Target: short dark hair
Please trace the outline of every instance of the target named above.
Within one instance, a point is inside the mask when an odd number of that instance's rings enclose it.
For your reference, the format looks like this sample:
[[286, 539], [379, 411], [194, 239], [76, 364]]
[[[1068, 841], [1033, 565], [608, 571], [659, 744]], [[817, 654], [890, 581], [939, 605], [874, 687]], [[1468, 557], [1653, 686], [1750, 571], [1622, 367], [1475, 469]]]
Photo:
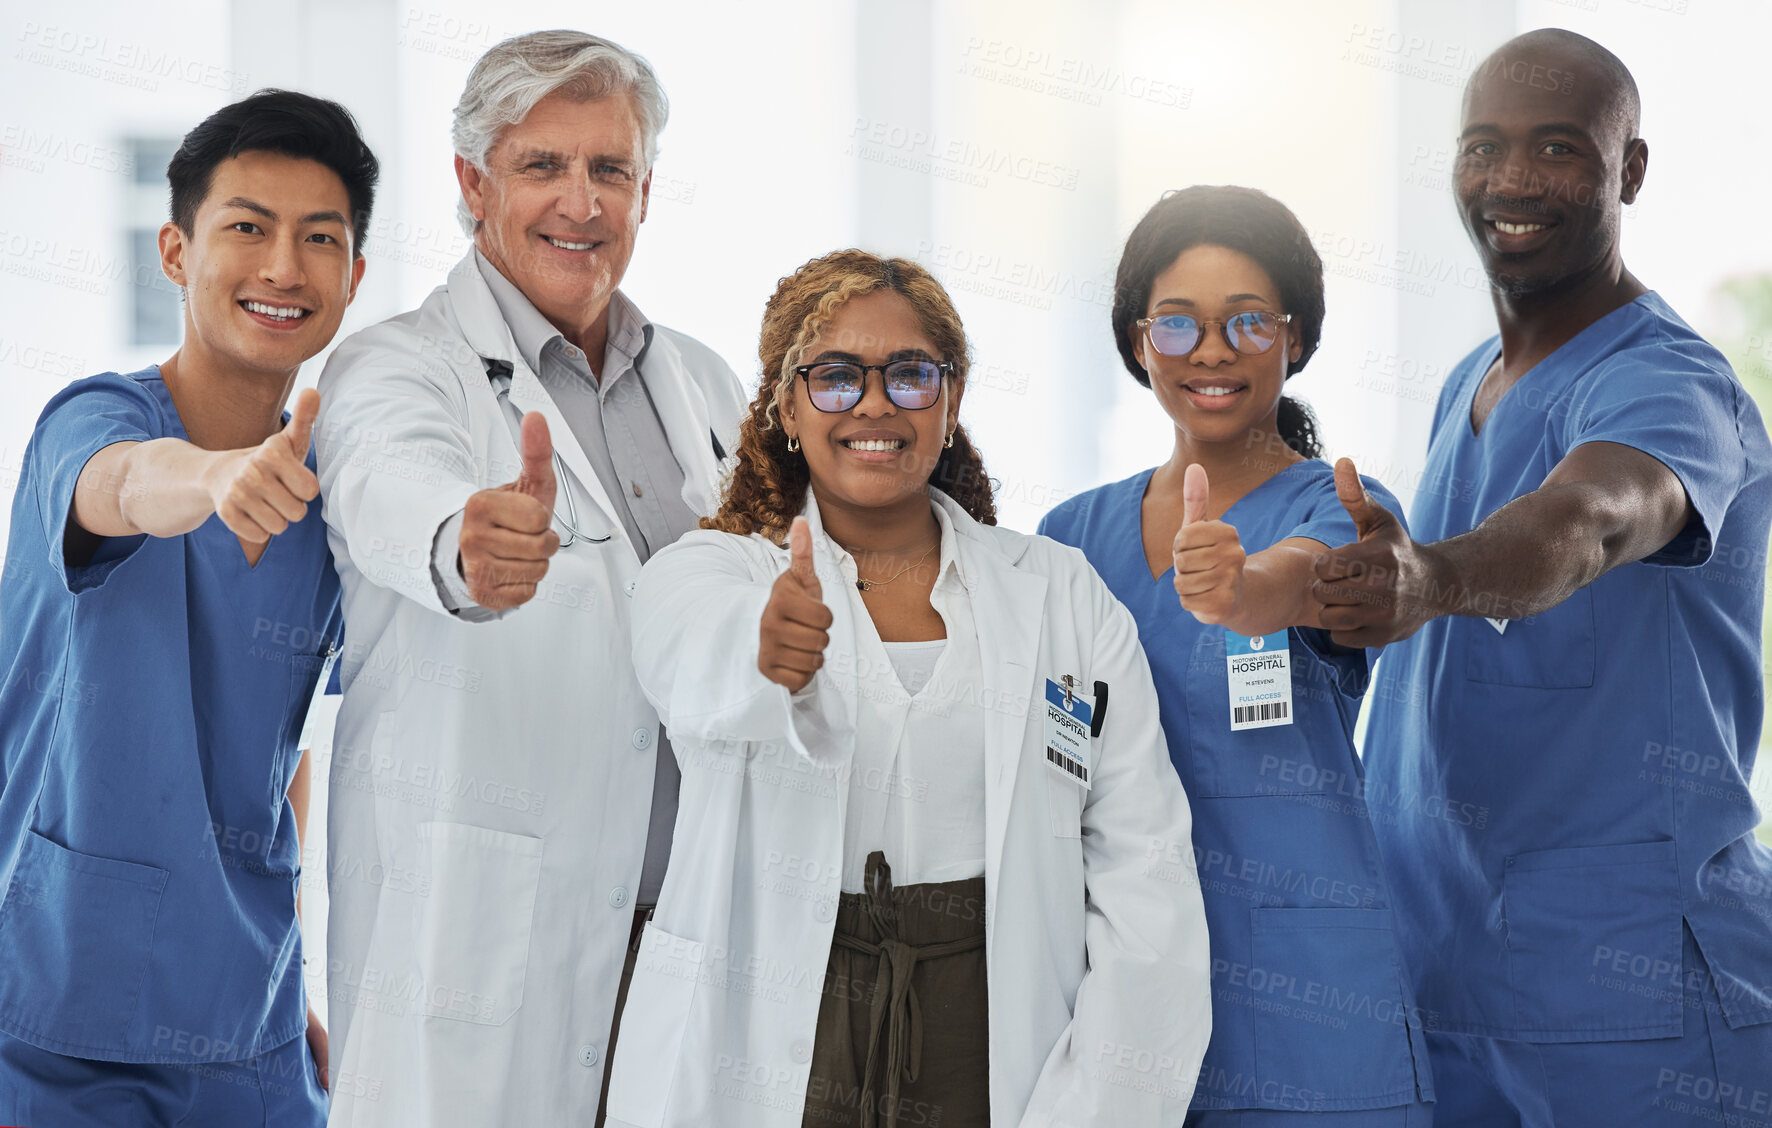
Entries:
[[378, 161], [362, 138], [353, 116], [336, 102], [293, 91], [266, 88], [219, 110], [188, 132], [167, 167], [172, 221], [188, 234], [192, 231], [199, 206], [210, 190], [216, 166], [247, 151], [264, 151], [317, 162], [332, 170], [344, 184], [351, 209], [354, 255], [363, 254], [379, 171]]
[[[1325, 307], [1323, 264], [1302, 224], [1285, 205], [1255, 188], [1197, 185], [1167, 193], [1147, 211], [1129, 236], [1117, 269], [1111, 318], [1115, 342], [1127, 370], [1144, 387], [1151, 383], [1132, 342], [1131, 325], [1144, 317], [1154, 281], [1182, 252], [1200, 245], [1221, 246], [1248, 256], [1265, 270], [1276, 285], [1283, 311], [1292, 314], [1301, 342], [1301, 355], [1287, 366], [1287, 377], [1302, 370], [1320, 343]], [[1321, 453], [1314, 418], [1301, 401], [1282, 396], [1279, 428], [1287, 443], [1309, 458]]]

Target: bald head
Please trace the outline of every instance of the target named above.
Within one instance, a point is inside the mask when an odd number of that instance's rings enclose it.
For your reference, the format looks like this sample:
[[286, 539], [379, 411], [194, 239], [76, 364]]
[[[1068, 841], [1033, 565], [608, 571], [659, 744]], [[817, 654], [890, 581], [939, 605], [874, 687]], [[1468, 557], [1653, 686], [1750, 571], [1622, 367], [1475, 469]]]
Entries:
[[1588, 279], [1622, 272], [1619, 246], [1622, 206], [1635, 201], [1646, 172], [1649, 146], [1639, 137], [1640, 107], [1635, 81], [1615, 55], [1588, 38], [1560, 29], [1541, 29], [1513, 38], [1480, 63], [1465, 89], [1454, 190], [1462, 219], [1477, 248], [1494, 290], [1516, 298], [1584, 285]]
[[1582, 35], [1560, 28], [1542, 28], [1516, 36], [1490, 54], [1471, 76], [1464, 91], [1465, 124], [1470, 124], [1473, 105], [1481, 103], [1484, 93], [1495, 93], [1499, 84], [1512, 84], [1567, 98], [1570, 109], [1587, 120], [1580, 121], [1591, 135], [1622, 148], [1640, 135], [1640, 98], [1635, 80], [1623, 62], [1607, 48]]

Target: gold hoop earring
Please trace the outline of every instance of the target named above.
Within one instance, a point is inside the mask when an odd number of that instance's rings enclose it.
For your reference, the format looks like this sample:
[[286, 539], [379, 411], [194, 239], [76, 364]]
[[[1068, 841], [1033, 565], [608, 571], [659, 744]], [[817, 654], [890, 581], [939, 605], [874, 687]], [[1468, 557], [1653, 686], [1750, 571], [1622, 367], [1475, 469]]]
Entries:
[[790, 453], [800, 451], [800, 443], [797, 438], [790, 436], [787, 441], [787, 449]]
[[954, 444], [954, 436], [955, 432], [950, 432], [944, 439], [943, 448], [952, 448]]

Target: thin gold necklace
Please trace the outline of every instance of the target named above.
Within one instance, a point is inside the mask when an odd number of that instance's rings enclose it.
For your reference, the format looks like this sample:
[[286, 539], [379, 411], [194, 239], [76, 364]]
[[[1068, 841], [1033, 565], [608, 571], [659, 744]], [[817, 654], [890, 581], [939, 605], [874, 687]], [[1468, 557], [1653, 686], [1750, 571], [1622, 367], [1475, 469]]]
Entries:
[[864, 592], [890, 584], [921, 564], [939, 545], [939, 540], [936, 545], [925, 551], [918, 559], [885, 580], [870, 580], [858, 577], [856, 584], [857, 590]]

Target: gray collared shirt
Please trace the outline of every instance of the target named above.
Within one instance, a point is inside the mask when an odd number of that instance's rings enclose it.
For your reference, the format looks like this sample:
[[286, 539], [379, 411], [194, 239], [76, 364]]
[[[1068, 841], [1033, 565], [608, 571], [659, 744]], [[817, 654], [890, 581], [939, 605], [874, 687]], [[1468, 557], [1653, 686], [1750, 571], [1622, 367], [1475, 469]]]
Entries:
[[641, 367], [655, 328], [619, 290], [610, 299], [607, 343], [598, 379], [585, 354], [549, 323], [521, 291], [476, 250], [477, 263], [510, 330], [519, 353], [554, 400], [610, 498], [642, 561], [698, 525], [699, 518], [681, 498], [685, 476], [670, 448], [662, 422], [647, 390]]

